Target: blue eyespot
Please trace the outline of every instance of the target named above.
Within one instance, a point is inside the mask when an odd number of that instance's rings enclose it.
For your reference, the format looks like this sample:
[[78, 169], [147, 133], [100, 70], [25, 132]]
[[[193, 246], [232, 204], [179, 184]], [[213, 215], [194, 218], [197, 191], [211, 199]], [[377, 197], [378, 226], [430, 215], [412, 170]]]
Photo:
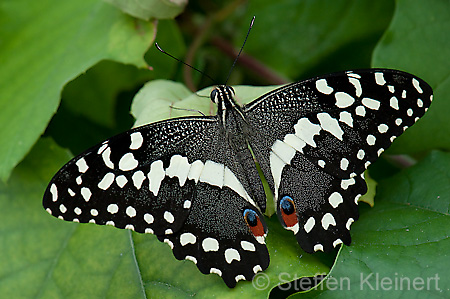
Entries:
[[295, 212], [295, 207], [292, 198], [288, 196], [284, 196], [280, 201], [280, 209], [287, 215], [289, 215]]
[[245, 209], [243, 214], [244, 216], [244, 218], [248, 224], [248, 225], [252, 226], [256, 226], [258, 222], [258, 216], [256, 212], [250, 209]]

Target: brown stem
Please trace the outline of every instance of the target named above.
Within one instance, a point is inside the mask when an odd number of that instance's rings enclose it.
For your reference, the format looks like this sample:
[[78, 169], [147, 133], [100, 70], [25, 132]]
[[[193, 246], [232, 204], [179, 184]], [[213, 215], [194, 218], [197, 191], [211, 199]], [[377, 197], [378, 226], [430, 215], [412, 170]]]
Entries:
[[[255, 73], [258, 76], [262, 78], [270, 84], [278, 85], [279, 84], [285, 84], [291, 81], [274, 70], [268, 67], [253, 57], [243, 52], [239, 58], [238, 63], [243, 66]], [[233, 47], [230, 43], [223, 39], [218, 37], [214, 37], [211, 42], [220, 50], [231, 58], [234, 59], [238, 53], [238, 50]]]

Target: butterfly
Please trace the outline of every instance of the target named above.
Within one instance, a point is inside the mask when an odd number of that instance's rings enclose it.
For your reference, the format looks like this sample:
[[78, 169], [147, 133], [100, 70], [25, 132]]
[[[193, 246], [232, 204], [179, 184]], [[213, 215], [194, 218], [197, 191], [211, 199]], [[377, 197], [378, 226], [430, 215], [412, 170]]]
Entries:
[[70, 161], [58, 171], [49, 184], [43, 199], [43, 207], [53, 216], [68, 221], [109, 225], [142, 233], [155, 234], [159, 240], [170, 245], [176, 258], [192, 260], [203, 274], [216, 273], [232, 289], [239, 280], [251, 280], [257, 272], [265, 270], [269, 265], [269, 254], [264, 240], [268, 232], [263, 215], [266, 209], [266, 196], [255, 164], [256, 160], [273, 193], [278, 217], [282, 225], [293, 232], [300, 246], [308, 253], [332, 250], [341, 244], [351, 244], [350, 225], [359, 218], [357, 205], [359, 197], [367, 191], [363, 173], [397, 137], [424, 115], [432, 101], [432, 89], [426, 82], [408, 73], [387, 69], [369, 69], [334, 73], [283, 86], [266, 94], [243, 106], [237, 104], [232, 86], [220, 85], [212, 90], [210, 98], [217, 106], [217, 115], [174, 118], [138, 127], [113, 137], [89, 149]]

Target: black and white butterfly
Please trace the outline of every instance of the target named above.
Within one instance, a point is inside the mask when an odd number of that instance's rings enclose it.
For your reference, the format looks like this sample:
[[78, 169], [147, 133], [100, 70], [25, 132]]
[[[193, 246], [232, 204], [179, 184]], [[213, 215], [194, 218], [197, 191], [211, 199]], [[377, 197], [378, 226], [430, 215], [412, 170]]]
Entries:
[[222, 277], [228, 287], [234, 287], [239, 280], [251, 280], [256, 273], [268, 268], [269, 256], [265, 243], [267, 228], [263, 215], [266, 208], [266, 197], [254, 160], [258, 162], [273, 193], [279, 219], [284, 228], [293, 231], [301, 247], [307, 252], [330, 251], [342, 243], [350, 245], [350, 225], [358, 219], [357, 200], [367, 189], [363, 176], [364, 170], [400, 135], [426, 112], [432, 100], [432, 88], [422, 80], [405, 72], [386, 69], [371, 69], [335, 73], [287, 85], [266, 94], [241, 108], [236, 102], [233, 87], [221, 85], [212, 90], [211, 99], [218, 107], [217, 115], [175, 118], [139, 127], [115, 136], [88, 150], [67, 163], [54, 177], [45, 192], [43, 204], [48, 213], [63, 220], [113, 226], [156, 235], [160, 241], [168, 243], [177, 259], [192, 260], [203, 274], [214, 273]]

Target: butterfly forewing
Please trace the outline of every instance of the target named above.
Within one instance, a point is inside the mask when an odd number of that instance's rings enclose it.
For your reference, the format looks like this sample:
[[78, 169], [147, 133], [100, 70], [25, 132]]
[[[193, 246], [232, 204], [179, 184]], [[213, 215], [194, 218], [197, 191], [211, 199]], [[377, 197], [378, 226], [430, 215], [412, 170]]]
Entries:
[[[196, 263], [201, 272], [219, 274], [231, 288], [241, 279], [251, 279], [256, 272], [266, 269], [270, 260], [264, 241], [267, 229], [261, 214], [244, 183], [246, 174], [226, 140], [226, 136], [216, 116], [168, 120], [137, 128], [116, 136], [92, 148], [66, 164], [53, 178], [44, 196], [43, 204], [47, 211], [54, 216], [69, 221], [107, 225], [134, 230], [138, 232], [156, 234], [160, 240], [170, 244], [177, 259], [188, 259]], [[262, 230], [255, 234], [245, 220], [245, 209], [252, 210], [260, 221]]]
[[372, 69], [336, 73], [288, 85], [265, 95], [244, 107], [248, 121], [254, 132], [249, 138], [250, 144], [266, 178], [274, 191], [278, 214], [282, 223], [296, 234], [299, 243], [305, 251], [330, 250], [341, 243], [350, 244], [349, 226], [359, 217], [355, 201], [368, 190], [361, 176], [364, 170], [405, 130], [419, 119], [426, 111], [432, 101], [432, 90], [424, 81], [412, 75], [399, 71], [383, 69]]

